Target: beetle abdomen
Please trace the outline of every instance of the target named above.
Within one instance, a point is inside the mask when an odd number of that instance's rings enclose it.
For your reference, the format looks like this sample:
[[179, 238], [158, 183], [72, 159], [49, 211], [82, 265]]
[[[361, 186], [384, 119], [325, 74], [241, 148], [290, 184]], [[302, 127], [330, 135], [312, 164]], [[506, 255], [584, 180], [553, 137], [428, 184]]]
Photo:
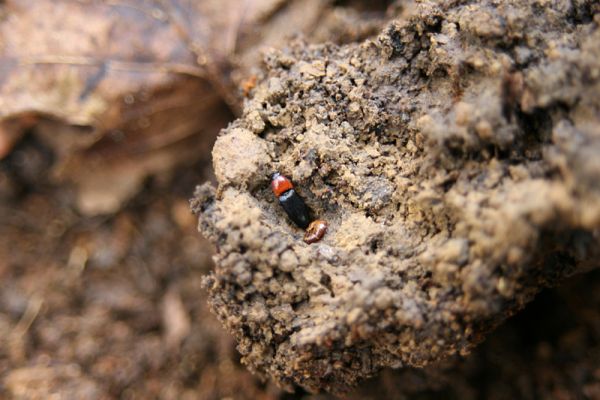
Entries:
[[302, 229], [306, 229], [310, 222], [309, 210], [302, 198], [296, 193], [294, 189], [289, 189], [279, 197], [279, 201], [291, 220]]

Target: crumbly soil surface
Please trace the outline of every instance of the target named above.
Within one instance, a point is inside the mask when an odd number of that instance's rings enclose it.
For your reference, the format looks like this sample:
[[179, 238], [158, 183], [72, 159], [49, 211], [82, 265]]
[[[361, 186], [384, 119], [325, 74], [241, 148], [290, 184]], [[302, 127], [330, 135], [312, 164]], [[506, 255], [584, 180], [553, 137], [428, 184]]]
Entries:
[[[243, 363], [260, 376], [269, 377], [286, 389], [298, 385], [310, 391], [343, 392], [385, 367], [421, 367], [470, 352], [488, 333], [525, 305], [544, 287], [555, 285], [572, 274], [597, 268], [600, 218], [600, 28], [600, 4], [592, 1], [515, 1], [422, 1], [404, 9], [378, 36], [357, 45], [311, 45], [298, 40], [285, 49], [271, 51], [264, 60], [265, 75], [244, 105], [243, 115], [222, 132], [212, 151], [217, 186], [199, 185], [192, 203], [201, 231], [216, 246], [215, 268], [206, 282], [213, 311], [236, 338]], [[315, 216], [329, 221], [329, 231], [321, 242], [309, 246], [302, 241], [303, 232], [289, 221], [269, 189], [269, 177], [275, 170], [289, 176]]]
[[[4, 113], [27, 104], [27, 113], [16, 115], [15, 138], [2, 120], [0, 138], [0, 399], [292, 399], [331, 400], [333, 394], [310, 394], [303, 388], [341, 391], [385, 365], [391, 365], [344, 396], [348, 399], [600, 399], [600, 268], [563, 281], [563, 275], [595, 267], [598, 122], [598, 7], [596, 1], [422, 2], [414, 8], [409, 1], [253, 1], [242, 26], [223, 1], [143, 1], [93, 2], [13, 0], [2, 2], [3, 56], [11, 49], [24, 56], [0, 66], [22, 77], [4, 76]], [[233, 67], [212, 70], [213, 93], [205, 83], [169, 85], [164, 98], [183, 99], [181, 113], [144, 100], [152, 79], [137, 93], [132, 79], [134, 97], [123, 97], [123, 86], [105, 80], [110, 105], [128, 112], [80, 121], [87, 108], [61, 106], [66, 98], [86, 102], [76, 87], [61, 86], [61, 78], [96, 73], [88, 66], [38, 65], [29, 58], [32, 48], [59, 55], [141, 54], [132, 42], [155, 37], [134, 22], [144, 21], [164, 32], [170, 29], [157, 8], [173, 5], [189, 20], [200, 45], [208, 43], [233, 58]], [[268, 190], [268, 177], [274, 168], [290, 176], [316, 216], [329, 220], [330, 231], [321, 243], [306, 246]], [[184, 154], [169, 150], [177, 164], [143, 152], [121, 164], [113, 156], [140, 146], [117, 140], [103, 148], [101, 164], [85, 150], [91, 129], [125, 122], [127, 139], [141, 138], [147, 151], [171, 142], [172, 131], [202, 120], [201, 130], [192, 129]], [[82, 163], [69, 171], [104, 197], [122, 188], [112, 181], [85, 178], [87, 170], [129, 181], [147, 167], [153, 170], [106, 214], [92, 216], [80, 207], [80, 188], [55, 178], [62, 163], [73, 150]], [[201, 227], [217, 247], [199, 236], [187, 202], [197, 182], [215, 182], [207, 151], [222, 117], [230, 112], [224, 105], [196, 114], [206, 95], [223, 98], [235, 111], [242, 95], [249, 99], [244, 114], [220, 139], [214, 152], [220, 189], [202, 188], [193, 204], [202, 211]], [[287, 43], [285, 32], [306, 31], [307, 42], [333, 41], [339, 45], [376, 38], [361, 45], [315, 47], [296, 41], [257, 67], [256, 43]], [[135, 128], [148, 114], [131, 112], [141, 103], [141, 110], [158, 110], [165, 119]], [[137, 33], [115, 43], [92, 31], [120, 35], [113, 23]], [[206, 291], [201, 285], [216, 250], [217, 266]], [[209, 294], [213, 308], [234, 334], [227, 334], [206, 304]], [[145, 50], [178, 47], [179, 40], [157, 40], [166, 47], [142, 46]], [[479, 346], [473, 347], [492, 326], [500, 324]], [[524, 304], [546, 284], [560, 284], [537, 294], [531, 303]], [[55, 42], [67, 30], [75, 40]], [[501, 324], [505, 317], [524, 305], [525, 309]], [[57, 102], [51, 111], [43, 107], [50, 98]], [[462, 339], [449, 335], [463, 325]], [[471, 348], [470, 355], [446, 354]], [[192, 12], [197, 8], [211, 8], [213, 13]], [[243, 43], [230, 40], [236, 30]], [[288, 394], [274, 383], [294, 390]], [[212, 23], [197, 23], [198, 15]]]
[[[240, 362], [232, 337], [224, 332], [216, 318], [208, 311], [206, 293], [201, 287], [202, 278], [212, 267], [209, 255], [214, 251], [195, 231], [197, 226], [187, 207], [190, 184], [208, 178], [205, 165], [199, 164], [153, 181], [123, 210], [111, 218], [83, 218], [74, 212], [76, 196], [69, 196], [62, 187], [48, 186], [46, 175], [51, 158], [43, 145], [30, 138], [19, 144], [13, 155], [0, 163], [2, 201], [0, 207], [0, 334], [0, 399], [17, 399], [147, 399], [334, 400], [331, 395], [310, 395], [298, 388], [290, 395], [252, 376]], [[500, 399], [513, 398], [534, 399], [596, 398], [600, 397], [600, 269], [584, 275], [579, 275], [555, 289], [544, 291], [520, 313], [490, 335], [485, 342], [466, 358], [454, 357], [437, 366], [386, 370], [345, 397], [349, 399]]]

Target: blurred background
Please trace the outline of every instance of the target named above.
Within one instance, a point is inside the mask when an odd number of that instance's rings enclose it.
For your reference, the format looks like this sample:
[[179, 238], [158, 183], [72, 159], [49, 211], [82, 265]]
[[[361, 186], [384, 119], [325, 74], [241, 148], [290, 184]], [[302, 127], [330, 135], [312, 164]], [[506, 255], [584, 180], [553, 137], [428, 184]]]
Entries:
[[[0, 398], [14, 399], [153, 399], [242, 399], [331, 398], [302, 392], [286, 393], [248, 373], [240, 364], [233, 341], [207, 309], [201, 278], [212, 268], [212, 247], [196, 232], [196, 221], [187, 204], [195, 186], [212, 178], [210, 151], [217, 133], [238, 115], [261, 75], [261, 60], [268, 48], [284, 46], [290, 36], [311, 42], [332, 41], [339, 44], [361, 41], [379, 32], [388, 20], [403, 14], [403, 1], [250, 0], [162, 1], [126, 0], [87, 1], [9, 0], [0, 3], [0, 339]], [[498, 330], [470, 356], [421, 370], [386, 371], [348, 395], [350, 399], [407, 398], [505, 399], [510, 398], [600, 399], [600, 270], [572, 280], [561, 288], [545, 291], [521, 313]]]

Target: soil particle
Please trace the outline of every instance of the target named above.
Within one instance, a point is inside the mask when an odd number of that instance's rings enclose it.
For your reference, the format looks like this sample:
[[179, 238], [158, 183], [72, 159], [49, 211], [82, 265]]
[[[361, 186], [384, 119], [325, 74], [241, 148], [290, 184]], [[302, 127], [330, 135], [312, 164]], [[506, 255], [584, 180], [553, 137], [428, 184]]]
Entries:
[[[533, 298], [538, 291], [578, 271], [596, 267], [600, 202], [598, 151], [600, 68], [600, 34], [597, 5], [585, 3], [515, 1], [501, 4], [494, 2], [422, 1], [387, 26], [376, 39], [349, 45], [310, 45], [296, 40], [285, 50], [273, 50], [265, 57], [265, 79], [257, 84], [240, 117], [223, 132], [213, 152], [218, 189], [205, 185], [198, 188], [192, 206], [200, 217], [200, 230], [217, 246], [216, 269], [206, 280], [213, 311], [237, 338], [243, 362], [261, 376], [269, 376], [285, 388], [297, 384], [309, 390], [342, 392], [386, 366], [423, 366], [458, 353], [466, 354], [491, 330]], [[321, 244], [306, 246], [301, 231], [288, 222], [269, 192], [268, 172], [280, 171], [289, 177], [315, 214], [329, 222], [329, 232]]]

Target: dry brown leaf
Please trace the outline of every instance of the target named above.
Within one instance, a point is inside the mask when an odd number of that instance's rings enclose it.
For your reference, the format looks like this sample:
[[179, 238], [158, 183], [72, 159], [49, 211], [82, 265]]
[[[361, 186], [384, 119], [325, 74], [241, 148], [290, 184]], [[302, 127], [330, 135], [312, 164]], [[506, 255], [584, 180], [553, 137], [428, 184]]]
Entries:
[[[36, 130], [60, 156], [56, 171], [56, 178], [75, 182], [78, 187], [78, 203], [83, 213], [94, 214], [114, 211], [136, 192], [147, 175], [168, 169], [179, 163], [198, 158], [198, 152], [205, 154], [216, 133], [229, 117], [223, 103], [206, 78], [206, 69], [196, 64], [196, 56], [158, 2], [126, 1], [88, 2], [34, 0], [7, 2], [3, 8], [4, 19], [0, 24], [1, 48], [0, 117], [3, 121], [22, 121], [24, 116], [36, 115], [44, 117]], [[2, 154], [6, 155], [23, 129], [13, 122], [14, 129], [5, 128], [0, 141]], [[60, 125], [88, 127], [61, 129]]]

